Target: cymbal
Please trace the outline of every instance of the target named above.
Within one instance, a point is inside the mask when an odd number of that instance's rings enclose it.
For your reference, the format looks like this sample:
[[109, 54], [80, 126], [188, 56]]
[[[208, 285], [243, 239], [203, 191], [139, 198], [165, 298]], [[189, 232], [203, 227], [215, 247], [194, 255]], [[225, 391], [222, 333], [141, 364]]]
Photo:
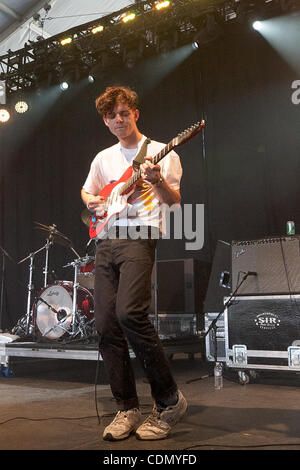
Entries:
[[65, 246], [70, 247], [72, 246], [72, 241], [67, 237], [63, 234], [57, 230], [55, 226], [47, 226], [37, 222], [35, 222], [36, 226], [35, 229], [42, 232], [46, 232], [48, 233], [48, 237], [55, 243]]
[[81, 212], [81, 219], [84, 224], [88, 227], [90, 226], [91, 217], [91, 213], [87, 208], [85, 209]]

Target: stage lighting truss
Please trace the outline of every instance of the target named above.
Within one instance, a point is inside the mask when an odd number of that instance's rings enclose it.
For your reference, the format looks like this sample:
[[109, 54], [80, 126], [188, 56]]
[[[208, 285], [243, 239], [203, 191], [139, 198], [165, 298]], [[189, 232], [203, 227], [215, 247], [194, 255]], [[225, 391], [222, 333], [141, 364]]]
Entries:
[[[273, 16], [283, 13], [280, 4], [286, 5], [300, 0], [288, 0], [279, 2], [278, 0], [261, 0], [257, 2], [250, 0], [212, 0], [208, 3], [201, 0], [174, 0], [166, 1], [151, 0], [141, 1], [112, 14], [74, 28], [47, 39], [40, 38], [36, 41], [28, 41], [20, 51], [10, 52], [0, 58], [0, 81], [5, 81], [7, 94], [39, 87], [42, 80], [47, 82], [47, 75], [55, 83], [59, 85], [61, 81], [59, 69], [66, 67], [79, 69], [82, 77], [87, 78], [91, 70], [99, 64], [99, 59], [105, 51], [114, 58], [113, 65], [126, 62], [130, 66], [143, 57], [145, 53], [159, 54], [175, 47], [187, 44], [201, 45], [209, 40], [216, 40], [225, 22], [238, 21], [258, 6], [260, 10], [266, 17], [269, 13]], [[195, 19], [208, 14], [208, 4], [209, 12], [213, 11], [214, 17], [218, 19], [217, 25], [203, 28]], [[134, 36], [144, 37], [146, 42], [142, 54], [130, 47]], [[164, 33], [171, 35], [173, 39], [164, 37]], [[110, 67], [109, 62], [104, 66]]]

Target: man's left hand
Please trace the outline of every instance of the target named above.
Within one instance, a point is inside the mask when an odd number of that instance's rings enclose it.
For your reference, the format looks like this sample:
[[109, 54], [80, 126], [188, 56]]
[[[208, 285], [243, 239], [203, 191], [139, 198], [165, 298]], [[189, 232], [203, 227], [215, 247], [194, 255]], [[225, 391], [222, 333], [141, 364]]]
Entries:
[[160, 169], [161, 171], [160, 165], [156, 164], [155, 166], [152, 162], [152, 157], [145, 157], [145, 161], [144, 163], [140, 165], [142, 179], [151, 184], [155, 184], [160, 180], [161, 176]]

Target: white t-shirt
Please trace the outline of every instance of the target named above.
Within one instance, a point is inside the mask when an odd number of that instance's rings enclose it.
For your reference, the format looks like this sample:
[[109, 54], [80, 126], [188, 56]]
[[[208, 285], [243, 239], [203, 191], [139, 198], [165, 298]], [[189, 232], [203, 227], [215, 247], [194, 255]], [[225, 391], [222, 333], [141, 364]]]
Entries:
[[[91, 164], [90, 171], [84, 184], [83, 188], [86, 192], [94, 195], [98, 195], [103, 187], [108, 184], [119, 180], [128, 167], [131, 166], [133, 161], [140, 149], [146, 137], [144, 135], [136, 149], [125, 149], [118, 143], [98, 153]], [[138, 186], [128, 200], [132, 206], [137, 215], [133, 217], [119, 218], [114, 225], [131, 226], [146, 225], [151, 226], [160, 227], [161, 223], [161, 211], [158, 209], [160, 204], [158, 199], [155, 195], [151, 185], [144, 182], [142, 186]], [[179, 157], [176, 152], [172, 151], [159, 162], [162, 176], [171, 187], [177, 191], [180, 187], [180, 182], [182, 175], [182, 169]], [[165, 144], [154, 141], [148, 144], [146, 155], [154, 157], [165, 147]]]

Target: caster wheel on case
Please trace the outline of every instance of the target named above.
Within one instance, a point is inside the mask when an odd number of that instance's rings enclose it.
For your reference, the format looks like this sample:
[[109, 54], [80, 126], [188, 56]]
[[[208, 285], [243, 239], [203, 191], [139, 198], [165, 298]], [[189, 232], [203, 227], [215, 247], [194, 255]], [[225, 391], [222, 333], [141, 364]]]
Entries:
[[250, 382], [250, 378], [248, 374], [247, 374], [243, 371], [239, 371], [238, 374], [239, 378], [239, 382], [241, 385], [245, 385], [249, 383]]
[[4, 372], [5, 377], [9, 378], [14, 377], [15, 374], [8, 368], [10, 367], [5, 367]]

